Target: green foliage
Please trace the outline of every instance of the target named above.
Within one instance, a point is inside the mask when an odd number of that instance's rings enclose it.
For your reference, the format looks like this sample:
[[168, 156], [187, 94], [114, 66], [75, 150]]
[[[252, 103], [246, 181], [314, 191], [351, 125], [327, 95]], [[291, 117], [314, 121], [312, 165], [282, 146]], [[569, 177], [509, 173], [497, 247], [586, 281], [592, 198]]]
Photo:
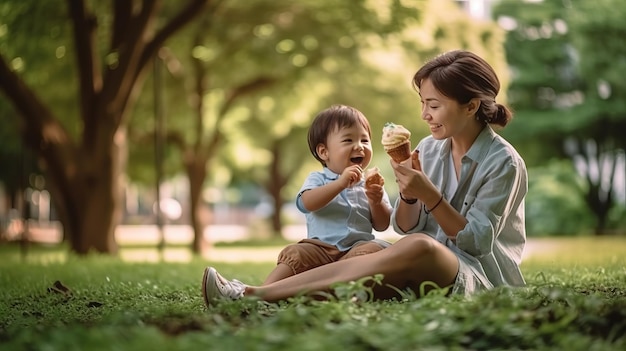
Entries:
[[[0, 286], [0, 348], [15, 350], [40, 349], [83, 350], [186, 350], [209, 349], [238, 350], [400, 350], [426, 349], [447, 350], [485, 349], [582, 350], [606, 350], [623, 349], [626, 345], [626, 263], [623, 253], [626, 246], [624, 239], [536, 239], [534, 252], [522, 265], [528, 284], [527, 288], [511, 289], [503, 288], [477, 294], [470, 298], [433, 293], [419, 300], [407, 294], [401, 301], [367, 301], [358, 298], [381, 277], [337, 286], [338, 295], [327, 302], [300, 296], [281, 303], [270, 304], [251, 299], [221, 303], [209, 310], [204, 307], [199, 287], [203, 268], [210, 263], [197, 259], [184, 263], [131, 263], [108, 257], [93, 256], [85, 259], [67, 257], [62, 249], [34, 248], [27, 260], [21, 261], [17, 247], [0, 246]], [[248, 283], [258, 284], [274, 264], [233, 264], [213, 263], [226, 277], [236, 277]], [[71, 291], [66, 294], [52, 285], [58, 280]]]
[[[71, 23], [67, 21], [66, 4], [50, 1], [36, 1], [30, 0], [22, 1], [0, 0], [0, 51], [13, 68], [23, 77], [25, 82], [55, 111], [66, 128], [76, 136], [81, 127], [73, 121], [77, 116], [79, 106], [76, 102], [77, 86], [74, 49], [71, 34]], [[0, 101], [8, 103], [4, 95], [0, 95]]]
[[[73, 61], [69, 36], [69, 27], [66, 22], [57, 21], [64, 16], [64, 7], [54, 2], [24, 1], [19, 2], [2, 0], [0, 4], [0, 50], [12, 67], [23, 75], [27, 83], [41, 91], [41, 98], [49, 102], [54, 102], [55, 108], [61, 111], [60, 116], [74, 115], [76, 108], [73, 98], [75, 90], [75, 82], [67, 77], [71, 75]], [[8, 192], [18, 192], [20, 186], [28, 186], [28, 175], [38, 170], [36, 154], [22, 145], [21, 138], [23, 131], [19, 115], [14, 111], [4, 95], [0, 93], [0, 147], [0, 181]], [[64, 123], [69, 119], [64, 118]]]
[[[562, 118], [571, 116], [572, 112], [564, 113], [563, 108], [571, 107], [576, 96], [574, 92], [583, 86], [576, 72], [576, 58], [571, 49], [570, 35], [565, 17], [567, 7], [561, 0], [549, 0], [533, 3], [516, 0], [504, 0], [495, 5], [493, 16], [502, 23], [508, 23], [509, 28], [504, 45], [506, 52], [506, 59], [512, 72], [512, 79], [507, 91], [508, 101], [516, 114], [515, 123], [501, 133], [519, 147], [530, 165], [545, 163], [554, 157], [563, 157], [563, 137], [577, 128], [572, 118]], [[536, 143], [538, 134], [542, 136], [542, 143]]]
[[0, 166], [0, 189], [4, 189], [6, 193], [16, 192], [24, 187], [28, 186], [28, 175], [37, 170], [37, 162], [31, 151], [23, 147], [19, 139], [19, 132], [17, 119], [14, 115], [14, 112], [9, 109], [7, 104], [0, 104], [0, 125], [3, 125], [0, 129]]
[[617, 234], [622, 234], [622, 235], [626, 233], [626, 205], [618, 205], [613, 207], [610, 212], [608, 218], [609, 224], [610, 222], [610, 227], [615, 228], [614, 233]]
[[[280, 166], [287, 174], [294, 169], [311, 169], [316, 161], [302, 155], [308, 154], [305, 135], [309, 122], [319, 110], [336, 103], [350, 104], [360, 109], [371, 119], [374, 140], [378, 140], [383, 123], [393, 120], [415, 130], [415, 143], [429, 132], [420, 118], [418, 97], [409, 84], [411, 76], [426, 59], [448, 49], [462, 47], [481, 53], [492, 61], [503, 77], [507, 77], [501, 46], [503, 34], [494, 23], [475, 23], [455, 5], [436, 1], [410, 3], [398, 1], [380, 2], [293, 1], [274, 1], [258, 0], [244, 3], [225, 2], [167, 42], [171, 60], [165, 79], [164, 95], [169, 128], [180, 132], [190, 144], [197, 129], [189, 102], [197, 98], [190, 89], [198, 75], [193, 67], [200, 64], [204, 69], [207, 92], [203, 130], [207, 138], [215, 133], [218, 109], [229, 90], [256, 77], [264, 77], [275, 80], [275, 84], [239, 100], [219, 127], [224, 135], [224, 144], [211, 164], [210, 176], [227, 172], [234, 183], [247, 179], [260, 183], [266, 182], [274, 146], [280, 145], [283, 160]], [[135, 118], [131, 128], [149, 133], [153, 124], [149, 117]], [[144, 103], [137, 113], [148, 117], [152, 112], [152, 93], [142, 96]], [[304, 175], [296, 173], [285, 194], [292, 194]], [[137, 153], [133, 166], [150, 159], [149, 149], [143, 154]], [[420, 15], [426, 12], [437, 14], [436, 18], [428, 20]], [[379, 143], [374, 143], [375, 151], [384, 156]], [[170, 152], [172, 159], [181, 160], [178, 153]], [[441, 32], [436, 41], [432, 40], [434, 32]], [[387, 158], [380, 157], [380, 162], [386, 162]]]
[[580, 0], [571, 12], [569, 23], [572, 29], [572, 37], [573, 45], [580, 54], [578, 72], [585, 81], [585, 106], [580, 112], [586, 122], [584, 126], [585, 130], [581, 134], [585, 136], [592, 135], [596, 140], [615, 143], [615, 147], [625, 150], [626, 144], [621, 132], [626, 126], [626, 84], [620, 77], [626, 69], [626, 44], [620, 39], [626, 35], [626, 26], [623, 21], [626, 11], [619, 0], [601, 0], [591, 4]]
[[585, 234], [591, 232], [594, 224], [592, 216], [588, 212], [582, 197], [586, 190], [585, 185], [568, 162], [555, 162], [547, 166], [531, 168], [529, 172], [529, 189], [526, 202], [526, 227], [528, 236], [556, 236]]
[[508, 30], [505, 46], [513, 77], [508, 93], [510, 102], [516, 113], [514, 124], [502, 133], [521, 151], [529, 166], [545, 165], [555, 159], [568, 159], [587, 183], [584, 192], [577, 192], [586, 203], [587, 211], [595, 217], [594, 231], [605, 232], [609, 229], [621, 229], [609, 217], [613, 207], [621, 204], [619, 185], [626, 175], [623, 165], [624, 141], [622, 130], [626, 127], [626, 84], [618, 77], [625, 67], [626, 47], [620, 38], [626, 35], [626, 26], [623, 20], [624, 10], [619, 0], [604, 0], [597, 2], [549, 0], [530, 2], [518, 0], [503, 0], [494, 7], [494, 18]]
[[[348, 70], [368, 76], [360, 58], [363, 48], [368, 47], [371, 38], [390, 35], [418, 17], [416, 9], [395, 0], [383, 5], [365, 2], [305, 1], [301, 2], [256, 0], [244, 2], [221, 2], [169, 41], [163, 56], [167, 70], [162, 88], [163, 104], [166, 110], [168, 130], [181, 136], [180, 140], [190, 146], [197, 143], [196, 149], [207, 149], [213, 137], [219, 140], [219, 149], [211, 159], [209, 181], [215, 186], [223, 186], [225, 182], [254, 181], [261, 184], [267, 181], [269, 166], [276, 146], [282, 150], [280, 167], [288, 174], [309, 159], [301, 157], [307, 145], [301, 141], [312, 116], [325, 105], [319, 99], [334, 93], [334, 86], [350, 85]], [[153, 94], [144, 94], [138, 104], [130, 135], [148, 135], [152, 130]], [[150, 139], [142, 138], [138, 144], [145, 151], [131, 150], [131, 179], [144, 180], [152, 167], [144, 161], [151, 160]], [[256, 80], [265, 82], [263, 87], [237, 97], [226, 111], [227, 99], [240, 88]], [[180, 163], [180, 152], [168, 152], [169, 159]], [[166, 167], [170, 175], [181, 169], [173, 162]], [[197, 100], [205, 102], [201, 112], [194, 109]], [[339, 96], [332, 103], [348, 103]], [[352, 84], [352, 89], [364, 89]], [[201, 85], [205, 91], [197, 90]]]

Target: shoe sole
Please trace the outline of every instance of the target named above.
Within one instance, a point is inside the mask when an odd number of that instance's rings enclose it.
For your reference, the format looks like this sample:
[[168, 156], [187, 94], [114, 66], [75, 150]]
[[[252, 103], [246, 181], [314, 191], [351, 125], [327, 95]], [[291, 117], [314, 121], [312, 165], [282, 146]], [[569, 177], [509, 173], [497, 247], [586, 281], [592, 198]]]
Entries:
[[211, 307], [211, 304], [208, 298], [207, 294], [206, 285], [207, 287], [207, 282], [211, 268], [210, 267], [206, 267], [204, 272], [202, 284], [202, 291], [203, 297], [205, 304], [207, 307]]

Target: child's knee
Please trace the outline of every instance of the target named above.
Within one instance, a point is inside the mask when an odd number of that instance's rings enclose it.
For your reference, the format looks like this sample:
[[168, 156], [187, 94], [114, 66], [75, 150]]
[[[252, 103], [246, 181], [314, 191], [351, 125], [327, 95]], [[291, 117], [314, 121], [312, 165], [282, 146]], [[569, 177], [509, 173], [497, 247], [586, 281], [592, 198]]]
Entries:
[[319, 249], [314, 245], [303, 243], [298, 243], [294, 244], [291, 244], [285, 247], [279, 254], [277, 262], [279, 264], [284, 264], [290, 267], [295, 275], [297, 274], [323, 264], [323, 256], [318, 253]]

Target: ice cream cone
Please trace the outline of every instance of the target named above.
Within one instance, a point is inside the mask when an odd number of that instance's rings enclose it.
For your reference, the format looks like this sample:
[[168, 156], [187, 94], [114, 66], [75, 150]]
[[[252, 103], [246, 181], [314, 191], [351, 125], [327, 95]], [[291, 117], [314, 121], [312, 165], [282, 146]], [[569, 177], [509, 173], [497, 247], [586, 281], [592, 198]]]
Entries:
[[386, 150], [387, 154], [396, 162], [400, 163], [410, 158], [411, 156], [411, 148], [410, 141], [408, 141], [403, 143], [398, 146]]
[[385, 185], [384, 184], [384, 179], [380, 173], [378, 167], [375, 167], [368, 169], [364, 172], [365, 182], [366, 187], [368, 187], [373, 184]]
[[384, 125], [381, 142], [388, 155], [395, 161], [399, 163], [408, 159], [411, 157], [411, 145], [410, 138], [411, 134], [410, 131], [403, 126], [389, 122]]

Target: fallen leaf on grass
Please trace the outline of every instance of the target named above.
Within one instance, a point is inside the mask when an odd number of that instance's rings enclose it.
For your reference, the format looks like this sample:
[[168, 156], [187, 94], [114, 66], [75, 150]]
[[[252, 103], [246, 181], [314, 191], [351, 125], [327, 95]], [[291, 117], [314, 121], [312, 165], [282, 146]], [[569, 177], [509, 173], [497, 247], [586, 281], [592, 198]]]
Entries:
[[48, 292], [60, 293], [68, 297], [72, 295], [72, 293], [70, 289], [62, 284], [62, 283], [58, 280], [54, 282], [53, 286], [48, 288]]

